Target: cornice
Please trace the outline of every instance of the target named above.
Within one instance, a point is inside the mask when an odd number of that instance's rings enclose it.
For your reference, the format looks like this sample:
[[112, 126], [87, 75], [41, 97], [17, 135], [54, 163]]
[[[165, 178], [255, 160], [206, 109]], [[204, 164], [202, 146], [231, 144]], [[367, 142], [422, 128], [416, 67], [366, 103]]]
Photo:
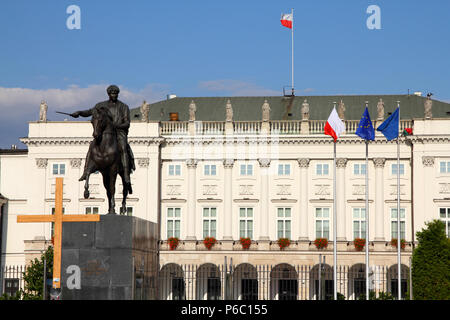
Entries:
[[[89, 145], [93, 138], [87, 137], [57, 137], [47, 138], [22, 138], [19, 140], [28, 146], [35, 146], [58, 145]], [[165, 140], [165, 138], [159, 137], [129, 137], [128, 141], [130, 145], [157, 145], [162, 144]]]

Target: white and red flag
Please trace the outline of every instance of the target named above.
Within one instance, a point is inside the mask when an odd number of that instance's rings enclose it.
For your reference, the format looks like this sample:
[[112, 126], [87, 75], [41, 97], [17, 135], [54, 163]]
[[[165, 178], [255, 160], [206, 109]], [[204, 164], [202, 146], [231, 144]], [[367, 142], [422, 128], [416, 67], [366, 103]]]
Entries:
[[281, 24], [286, 27], [292, 29], [293, 18], [293, 14], [291, 13], [289, 14], [282, 14], [281, 19]]
[[333, 137], [334, 141], [335, 142], [336, 142], [341, 133], [345, 131], [345, 125], [338, 115], [335, 108], [334, 107], [328, 119], [324, 128], [324, 133]]

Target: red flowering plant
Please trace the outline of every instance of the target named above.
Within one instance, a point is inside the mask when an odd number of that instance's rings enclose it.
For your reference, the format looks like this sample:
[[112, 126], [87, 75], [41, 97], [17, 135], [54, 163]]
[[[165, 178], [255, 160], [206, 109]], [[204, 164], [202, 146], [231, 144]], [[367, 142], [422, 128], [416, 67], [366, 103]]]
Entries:
[[167, 241], [169, 245], [170, 250], [175, 250], [177, 247], [179, 243], [179, 239], [176, 237], [169, 237]]
[[355, 238], [353, 242], [356, 250], [358, 251], [362, 251], [363, 250], [365, 246], [366, 240], [362, 238]]
[[218, 241], [213, 237], [205, 237], [203, 241], [203, 242], [205, 246], [208, 250], [212, 250], [211, 249], [215, 244]]
[[[393, 238], [392, 240], [391, 238], [391, 246], [396, 247], [397, 249], [398, 244], [398, 240], [397, 238]], [[405, 239], [401, 239], [400, 241], [401, 249], [405, 249], [406, 245], [406, 243]]]
[[316, 238], [314, 242], [314, 246], [315, 245], [317, 249], [322, 249], [327, 247], [328, 246], [328, 242], [327, 238]]
[[249, 249], [249, 248], [251, 245], [251, 239], [247, 237], [247, 238], [242, 237], [240, 238], [240, 242], [241, 244], [243, 249]]
[[290, 239], [288, 238], [279, 238], [278, 240], [278, 244], [280, 248], [280, 250], [282, 250], [290, 245]]

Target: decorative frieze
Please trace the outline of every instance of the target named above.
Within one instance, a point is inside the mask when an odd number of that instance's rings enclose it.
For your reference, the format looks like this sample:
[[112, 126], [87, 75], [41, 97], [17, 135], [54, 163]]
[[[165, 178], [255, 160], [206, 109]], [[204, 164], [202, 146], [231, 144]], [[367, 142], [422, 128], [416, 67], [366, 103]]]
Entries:
[[203, 195], [216, 195], [218, 194], [217, 190], [218, 186], [216, 185], [203, 185]]
[[330, 195], [330, 185], [315, 185], [315, 195], [322, 196], [326, 196]]
[[82, 159], [80, 158], [74, 158], [70, 160], [70, 164], [72, 168], [79, 168], [81, 167]]
[[291, 195], [291, 185], [281, 184], [283, 185], [277, 185], [277, 195]]
[[434, 166], [434, 157], [430, 156], [423, 156], [422, 158], [422, 162], [425, 167], [430, 167]]
[[149, 166], [149, 158], [139, 158], [137, 159], [138, 165], [139, 167], [146, 168]]
[[167, 185], [166, 194], [169, 196], [177, 196], [181, 194], [180, 189], [181, 189], [181, 185]]
[[439, 186], [439, 193], [442, 194], [450, 194], [450, 183], [440, 183]]
[[365, 185], [353, 185], [353, 187], [352, 194], [355, 195], [365, 195]]
[[254, 193], [253, 189], [253, 185], [239, 185], [239, 195], [253, 195]]
[[37, 168], [41, 169], [45, 169], [46, 168], [48, 163], [48, 159], [42, 158], [37, 158], [36, 160], [36, 164]]

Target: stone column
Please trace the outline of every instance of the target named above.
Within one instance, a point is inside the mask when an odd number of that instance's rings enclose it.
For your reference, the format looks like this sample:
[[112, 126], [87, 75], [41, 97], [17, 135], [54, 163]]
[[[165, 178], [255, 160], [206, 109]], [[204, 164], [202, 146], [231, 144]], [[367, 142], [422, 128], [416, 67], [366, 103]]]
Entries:
[[336, 186], [337, 186], [336, 195], [336, 200], [337, 212], [336, 216], [337, 222], [337, 233], [336, 237], [337, 241], [347, 241], [346, 234], [346, 213], [347, 215], [345, 201], [346, 200], [345, 193], [345, 171], [347, 162], [347, 158], [337, 158], [336, 161], [336, 168], [337, 168], [336, 172], [337, 178], [336, 176], [337, 181]]
[[384, 179], [383, 175], [386, 158], [374, 158], [373, 161], [375, 169], [375, 234], [374, 241], [385, 241], [384, 232]]
[[308, 199], [309, 201], [308, 192], [308, 171], [310, 159], [306, 158], [297, 159], [300, 169], [300, 194], [299, 199], [300, 205], [299, 216], [300, 230], [300, 234], [298, 240], [308, 240], [308, 220], [309, 216], [308, 207]]
[[259, 240], [270, 240], [269, 233], [270, 216], [269, 213], [269, 170], [271, 159], [258, 159], [261, 170], [261, 193], [260, 197], [261, 201], [260, 230], [260, 235]]
[[425, 216], [425, 213], [430, 211], [430, 208], [434, 207], [433, 206], [432, 193], [433, 195], [432, 189], [434, 173], [433, 174], [435, 160], [433, 156], [424, 156], [422, 157], [422, 161], [424, 168], [424, 189], [425, 191], [423, 197], [423, 213]]
[[188, 177], [187, 204], [188, 210], [186, 218], [187, 227], [187, 231], [186, 240], [196, 240], [196, 221], [197, 223], [196, 214], [196, 171], [198, 160], [194, 159], [188, 159], [186, 162], [187, 165]]
[[232, 176], [232, 172], [234, 163], [234, 159], [226, 159], [223, 161], [225, 181], [224, 190], [224, 206], [223, 221], [224, 227], [223, 240], [233, 240], [232, 231], [233, 216], [232, 205], [232, 183], [233, 185]]

